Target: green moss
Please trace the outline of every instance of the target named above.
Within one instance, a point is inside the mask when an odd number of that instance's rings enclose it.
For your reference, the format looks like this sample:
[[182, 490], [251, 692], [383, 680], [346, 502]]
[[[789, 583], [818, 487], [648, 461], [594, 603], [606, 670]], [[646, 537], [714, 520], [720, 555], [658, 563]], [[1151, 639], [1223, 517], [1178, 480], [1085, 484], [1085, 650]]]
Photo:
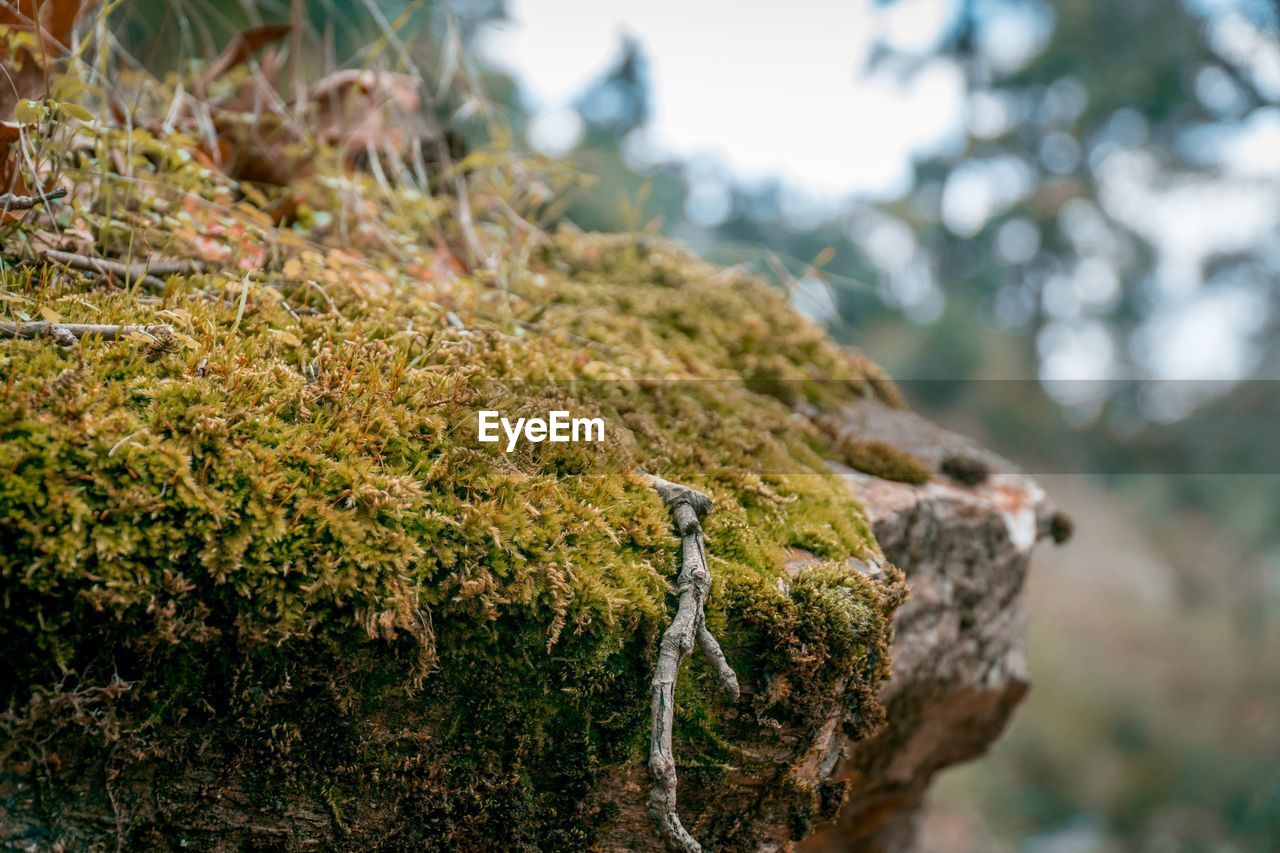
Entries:
[[1050, 519], [1050, 534], [1055, 544], [1062, 544], [1070, 540], [1074, 532], [1074, 522], [1070, 516], [1061, 511], [1056, 511]]
[[983, 484], [990, 476], [991, 470], [987, 462], [976, 456], [964, 454], [956, 454], [945, 457], [940, 466], [942, 473], [962, 484], [972, 487]]
[[855, 469], [885, 479], [917, 485], [926, 482], [930, 476], [928, 468], [915, 456], [881, 441], [864, 441], [851, 437], [846, 437], [838, 444], [843, 462]]
[[[458, 225], [445, 208], [405, 188], [388, 197], [370, 180], [325, 176], [289, 189], [313, 210], [333, 209], [334, 185], [347, 181], [378, 203], [359, 228], [295, 233], [273, 228], [249, 203], [211, 208], [146, 196], [130, 214], [154, 251], [219, 258], [223, 272], [171, 277], [163, 300], [49, 268], [2, 268], [6, 311], [55, 311], [67, 322], [171, 324], [174, 342], [88, 340], [69, 352], [45, 340], [4, 340], [0, 354], [0, 579], [6, 615], [0, 626], [0, 702], [12, 707], [6, 761], [18, 761], [53, 724], [27, 707], [34, 695], [73, 697], [119, 678], [130, 686], [105, 700], [119, 729], [111, 738], [76, 729], [67, 768], [111, 760], [115, 742], [132, 745], [117, 786], [166, 784], [167, 805], [126, 802], [128, 841], [139, 846], [176, 844], [202, 798], [183, 787], [183, 766], [231, 767], [218, 784], [267, 814], [304, 800], [330, 816], [329, 837], [399, 846], [585, 848], [608, 813], [581, 811], [600, 768], [638, 760], [647, 739], [648, 683], [679, 553], [667, 513], [638, 472], [651, 471], [706, 491], [718, 504], [705, 526], [716, 580], [708, 615], [756, 705], [755, 717], [730, 711], [700, 663], [680, 686], [682, 759], [719, 767], [737, 744], [776, 737], [760, 718], [804, 726], [844, 700], [857, 726], [874, 726], [894, 595], [843, 566], [877, 549], [860, 509], [794, 424], [791, 402], [837, 403], [884, 387], [762, 282], [705, 264], [668, 243], [560, 232], [494, 275], [459, 273], [428, 233], [449, 235]], [[604, 445], [532, 444], [509, 454], [475, 441], [475, 412], [484, 407], [519, 416], [561, 407], [608, 420]], [[227, 181], [175, 157], [146, 157], [147, 169], [208, 199], [232, 197]], [[102, 236], [98, 252], [126, 252], [118, 222], [96, 204], [74, 212]], [[828, 561], [786, 581], [783, 552], [796, 545]], [[46, 791], [89, 798], [62, 774]], [[173, 147], [136, 131], [141, 149]], [[16, 225], [7, 245], [20, 246], [33, 235]]]

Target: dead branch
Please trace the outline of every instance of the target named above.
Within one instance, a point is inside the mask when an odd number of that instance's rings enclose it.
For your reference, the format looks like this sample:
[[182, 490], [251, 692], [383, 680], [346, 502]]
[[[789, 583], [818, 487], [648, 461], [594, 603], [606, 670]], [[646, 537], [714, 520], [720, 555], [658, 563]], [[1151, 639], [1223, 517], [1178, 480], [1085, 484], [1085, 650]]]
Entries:
[[135, 334], [141, 334], [158, 340], [171, 338], [173, 334], [172, 327], [165, 325], [121, 325], [99, 324], [77, 324], [44, 322], [10, 323], [0, 322], [0, 333], [12, 336], [32, 339], [44, 336], [50, 337], [61, 346], [74, 346], [81, 338], [96, 336], [106, 341], [113, 341]]
[[78, 270], [129, 279], [141, 279], [149, 277], [177, 274], [193, 274], [205, 272], [206, 267], [203, 262], [191, 260], [165, 261], [147, 261], [128, 263], [52, 249], [42, 249], [39, 254], [49, 260]]
[[691, 853], [702, 850], [699, 843], [685, 830], [679, 818], [676, 799], [677, 777], [672, 745], [675, 688], [680, 665], [696, 643], [710, 659], [729, 695], [736, 699], [739, 695], [739, 684], [718, 643], [705, 625], [705, 604], [711, 588], [711, 578], [700, 520], [713, 506], [708, 496], [691, 488], [651, 475], [645, 475], [671, 512], [681, 538], [682, 565], [677, 579], [678, 603], [676, 615], [663, 635], [652, 684], [651, 703], [651, 732], [649, 765], [654, 784], [649, 797], [648, 811], [664, 841], [671, 849]]
[[0, 210], [6, 211], [19, 210], [28, 210], [45, 203], [59, 199], [67, 195], [67, 189], [59, 188], [47, 193], [37, 196], [16, 195], [11, 193], [0, 194]]

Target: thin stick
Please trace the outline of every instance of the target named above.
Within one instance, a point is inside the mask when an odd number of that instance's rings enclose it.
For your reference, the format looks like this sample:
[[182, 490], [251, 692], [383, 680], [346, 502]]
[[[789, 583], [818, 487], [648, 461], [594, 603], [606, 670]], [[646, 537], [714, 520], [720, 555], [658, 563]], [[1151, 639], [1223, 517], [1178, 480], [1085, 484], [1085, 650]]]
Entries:
[[17, 195], [10, 193], [0, 194], [0, 210], [8, 211], [13, 210], [28, 210], [45, 203], [59, 199], [67, 195], [67, 189], [59, 188], [40, 196]]
[[124, 325], [78, 324], [40, 322], [21, 323], [17, 324], [0, 322], [0, 333], [26, 338], [51, 337], [62, 346], [74, 346], [77, 341], [85, 337], [97, 336], [106, 341], [114, 341], [132, 334], [141, 334], [154, 338], [164, 338], [172, 335], [172, 327], [165, 325]]
[[52, 249], [44, 249], [39, 252], [44, 257], [50, 260], [79, 270], [131, 279], [138, 279], [149, 275], [154, 276], [201, 273], [205, 271], [205, 264], [199, 261], [189, 260], [127, 263]]
[[648, 811], [667, 847], [685, 853], [698, 853], [702, 847], [683, 827], [677, 811], [677, 777], [672, 745], [675, 687], [681, 663], [697, 643], [712, 662], [727, 692], [735, 699], [739, 696], [739, 684], [718, 643], [705, 625], [705, 603], [711, 589], [711, 579], [700, 520], [713, 506], [708, 496], [691, 488], [651, 475], [645, 476], [670, 510], [682, 540], [682, 567], [677, 579], [678, 603], [676, 615], [663, 635], [652, 684], [651, 703], [651, 732], [649, 766], [654, 782], [649, 798]]

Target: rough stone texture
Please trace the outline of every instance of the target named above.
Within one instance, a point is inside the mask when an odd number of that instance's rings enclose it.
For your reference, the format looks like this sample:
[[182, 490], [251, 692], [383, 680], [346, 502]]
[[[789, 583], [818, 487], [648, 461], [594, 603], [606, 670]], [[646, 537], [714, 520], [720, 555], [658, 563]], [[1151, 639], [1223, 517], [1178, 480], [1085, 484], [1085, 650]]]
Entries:
[[[935, 474], [921, 487], [887, 481], [837, 466], [864, 505], [886, 557], [906, 572], [912, 596], [898, 612], [892, 649], [893, 675], [880, 691], [890, 722], [871, 738], [855, 744], [844, 743], [835, 725], [818, 773], [846, 783], [847, 798], [835, 822], [803, 841], [800, 850], [911, 851], [922, 802], [933, 775], [942, 768], [978, 757], [999, 737], [1029, 687], [1024, 647], [1025, 606], [1024, 585], [1034, 542], [1049, 535], [1053, 509], [1041, 488], [1006, 461], [912, 413], [865, 404], [843, 411], [834, 423], [866, 440], [884, 440], [921, 458]], [[980, 460], [988, 465], [991, 476], [971, 488], [938, 473], [944, 460], [958, 456]]]

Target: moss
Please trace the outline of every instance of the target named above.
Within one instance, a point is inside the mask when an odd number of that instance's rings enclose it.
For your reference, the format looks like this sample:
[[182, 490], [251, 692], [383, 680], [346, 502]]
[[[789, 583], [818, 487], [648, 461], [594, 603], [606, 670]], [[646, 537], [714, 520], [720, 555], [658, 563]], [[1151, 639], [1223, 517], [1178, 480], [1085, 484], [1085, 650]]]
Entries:
[[1055, 544], [1063, 544], [1071, 539], [1074, 532], [1074, 522], [1070, 516], [1064, 512], [1060, 511], [1056, 511], [1052, 516], [1050, 520], [1050, 534]]
[[[64, 770], [42, 779], [46, 796], [106, 800], [91, 767], [111, 766], [129, 845], [205, 845], [202, 804], [217, 790], [268, 815], [316, 810], [323, 842], [449, 849], [493, 844], [528, 849], [586, 848], [608, 812], [581, 811], [601, 768], [638, 760], [644, 750], [651, 670], [678, 554], [667, 514], [639, 471], [689, 483], [718, 501], [706, 525], [716, 579], [709, 614], [739, 675], [754, 691], [757, 716], [806, 725], [839, 701], [849, 702], [855, 727], [874, 725], [894, 594], [842, 566], [877, 549], [861, 510], [794, 425], [791, 402], [835, 403], [884, 388], [762, 281], [707, 265], [669, 243], [559, 231], [493, 273], [462, 269], [446, 245], [459, 224], [445, 205], [406, 188], [385, 190], [366, 177], [317, 174], [288, 189], [293, 203], [328, 211], [355, 194], [349, 227], [275, 228], [243, 188], [175, 153], [182, 143], [132, 132], [137, 168], [192, 195], [139, 195], [124, 225], [100, 202], [67, 211], [97, 237], [96, 252], [122, 255], [143, 238], [151, 251], [210, 259], [213, 272], [170, 277], [163, 299], [49, 267], [2, 267], [6, 311], [55, 312], [68, 322], [171, 324], [176, 335], [168, 342], [87, 340], [67, 351], [46, 340], [4, 340], [0, 354], [0, 577], [7, 616], [0, 625], [0, 699], [10, 710], [4, 763], [24, 761], [50, 731], [67, 740]], [[736, 742], [769, 740], [772, 730], [730, 709], [698, 666], [680, 688], [682, 753], [711, 767], [723, 765]], [[475, 441], [475, 412], [484, 407], [520, 416], [562, 407], [608, 420], [604, 445], [531, 444], [509, 454]], [[103, 699], [118, 731], [102, 738], [72, 726], [86, 693], [117, 682], [129, 685]], [[779, 589], [786, 547], [803, 546], [827, 561]], [[82, 185], [98, 200], [133, 186], [102, 167]], [[13, 225], [5, 243], [16, 252], [35, 238], [33, 224]], [[186, 767], [221, 767], [217, 781], [193, 790]], [[57, 714], [32, 714], [32, 695], [60, 696]], [[239, 826], [227, 844], [256, 844], [253, 827]]]
[[983, 484], [989, 477], [991, 472], [987, 462], [976, 456], [964, 454], [954, 454], [946, 457], [942, 462], [940, 468], [943, 474], [964, 485], [972, 487]]
[[847, 435], [839, 444], [842, 461], [854, 469], [885, 479], [917, 485], [926, 482], [930, 476], [928, 468], [915, 456], [881, 441], [864, 441]]

